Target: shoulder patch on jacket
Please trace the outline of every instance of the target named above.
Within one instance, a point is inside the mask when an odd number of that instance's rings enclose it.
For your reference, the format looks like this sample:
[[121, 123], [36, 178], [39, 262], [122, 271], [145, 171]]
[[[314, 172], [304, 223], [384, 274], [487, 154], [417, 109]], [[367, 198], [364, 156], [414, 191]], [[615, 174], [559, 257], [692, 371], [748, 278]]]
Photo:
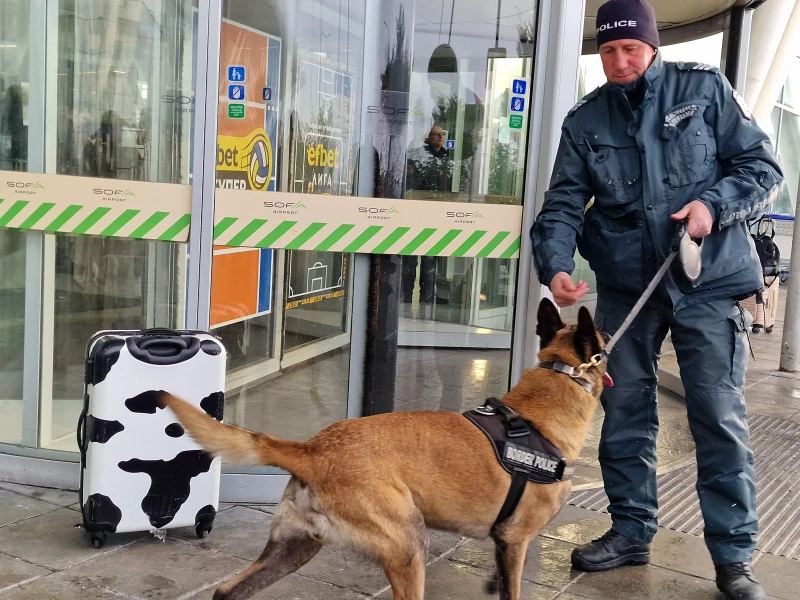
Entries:
[[752, 120], [752, 114], [746, 102], [742, 96], [734, 89], [732, 91], [733, 98], [735, 102], [741, 111], [745, 119], [749, 121]]
[[592, 100], [598, 97], [599, 93], [599, 87], [585, 96], [572, 107], [568, 113], [567, 117], [571, 117], [579, 109], [587, 103]]
[[677, 65], [680, 70], [685, 71], [699, 71], [711, 73], [719, 73], [719, 69], [712, 65], [704, 63], [690, 62], [678, 62]]

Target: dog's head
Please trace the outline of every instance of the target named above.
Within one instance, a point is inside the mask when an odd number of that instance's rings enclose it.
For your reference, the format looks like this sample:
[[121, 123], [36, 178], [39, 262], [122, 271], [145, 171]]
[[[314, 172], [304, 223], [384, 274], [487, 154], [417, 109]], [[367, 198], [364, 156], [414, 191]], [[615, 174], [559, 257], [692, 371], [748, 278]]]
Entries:
[[[577, 366], [588, 363], [597, 355], [601, 355], [608, 336], [597, 330], [590, 312], [584, 307], [580, 308], [578, 314], [578, 323], [574, 325], [567, 325], [562, 321], [556, 306], [546, 298], [541, 301], [538, 311], [538, 323], [536, 331], [540, 338], [540, 345], [539, 360], [544, 361], [560, 361], [571, 366]], [[606, 362], [600, 360], [600, 364], [586, 371], [587, 377], [593, 372], [600, 379], [605, 372]]]

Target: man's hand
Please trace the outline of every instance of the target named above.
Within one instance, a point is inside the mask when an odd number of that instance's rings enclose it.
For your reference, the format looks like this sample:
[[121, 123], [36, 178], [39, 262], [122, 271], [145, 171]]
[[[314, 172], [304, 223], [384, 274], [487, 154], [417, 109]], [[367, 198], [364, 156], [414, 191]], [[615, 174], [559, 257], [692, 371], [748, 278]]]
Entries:
[[672, 215], [671, 218], [676, 221], [681, 221], [688, 218], [687, 231], [688, 235], [692, 238], [702, 238], [706, 236], [711, 232], [713, 225], [713, 217], [704, 203], [698, 200], [694, 200], [685, 206], [678, 212]]
[[570, 275], [564, 272], [558, 272], [552, 279], [549, 286], [557, 305], [562, 308], [574, 305], [588, 292], [589, 287], [586, 282], [579, 280], [577, 284], [573, 283]]

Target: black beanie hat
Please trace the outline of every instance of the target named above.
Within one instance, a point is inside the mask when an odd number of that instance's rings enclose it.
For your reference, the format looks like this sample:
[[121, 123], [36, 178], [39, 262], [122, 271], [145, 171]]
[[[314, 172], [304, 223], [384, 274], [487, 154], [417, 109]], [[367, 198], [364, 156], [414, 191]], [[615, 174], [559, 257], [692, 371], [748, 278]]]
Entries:
[[657, 49], [660, 45], [660, 41], [653, 8], [643, 0], [610, 0], [599, 7], [596, 22], [598, 48], [608, 42], [623, 39], [636, 39], [644, 42]]

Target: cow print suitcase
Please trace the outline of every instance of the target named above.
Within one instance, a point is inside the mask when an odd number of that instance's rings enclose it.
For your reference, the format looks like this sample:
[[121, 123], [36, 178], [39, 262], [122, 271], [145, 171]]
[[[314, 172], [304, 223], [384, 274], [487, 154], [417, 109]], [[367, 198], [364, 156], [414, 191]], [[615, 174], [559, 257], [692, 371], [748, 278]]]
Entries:
[[156, 406], [157, 391], [164, 390], [192, 402], [220, 421], [223, 415], [226, 351], [218, 339], [204, 332], [153, 329], [141, 331], [105, 331], [95, 334], [87, 344], [84, 406], [78, 425], [78, 442], [81, 454], [80, 501], [84, 527], [95, 547], [103, 547], [107, 533], [150, 531], [160, 535], [160, 530], [182, 527], [194, 527], [198, 536], [203, 537], [211, 530], [218, 506], [220, 474], [220, 459], [213, 459], [187, 436], [172, 411]]

